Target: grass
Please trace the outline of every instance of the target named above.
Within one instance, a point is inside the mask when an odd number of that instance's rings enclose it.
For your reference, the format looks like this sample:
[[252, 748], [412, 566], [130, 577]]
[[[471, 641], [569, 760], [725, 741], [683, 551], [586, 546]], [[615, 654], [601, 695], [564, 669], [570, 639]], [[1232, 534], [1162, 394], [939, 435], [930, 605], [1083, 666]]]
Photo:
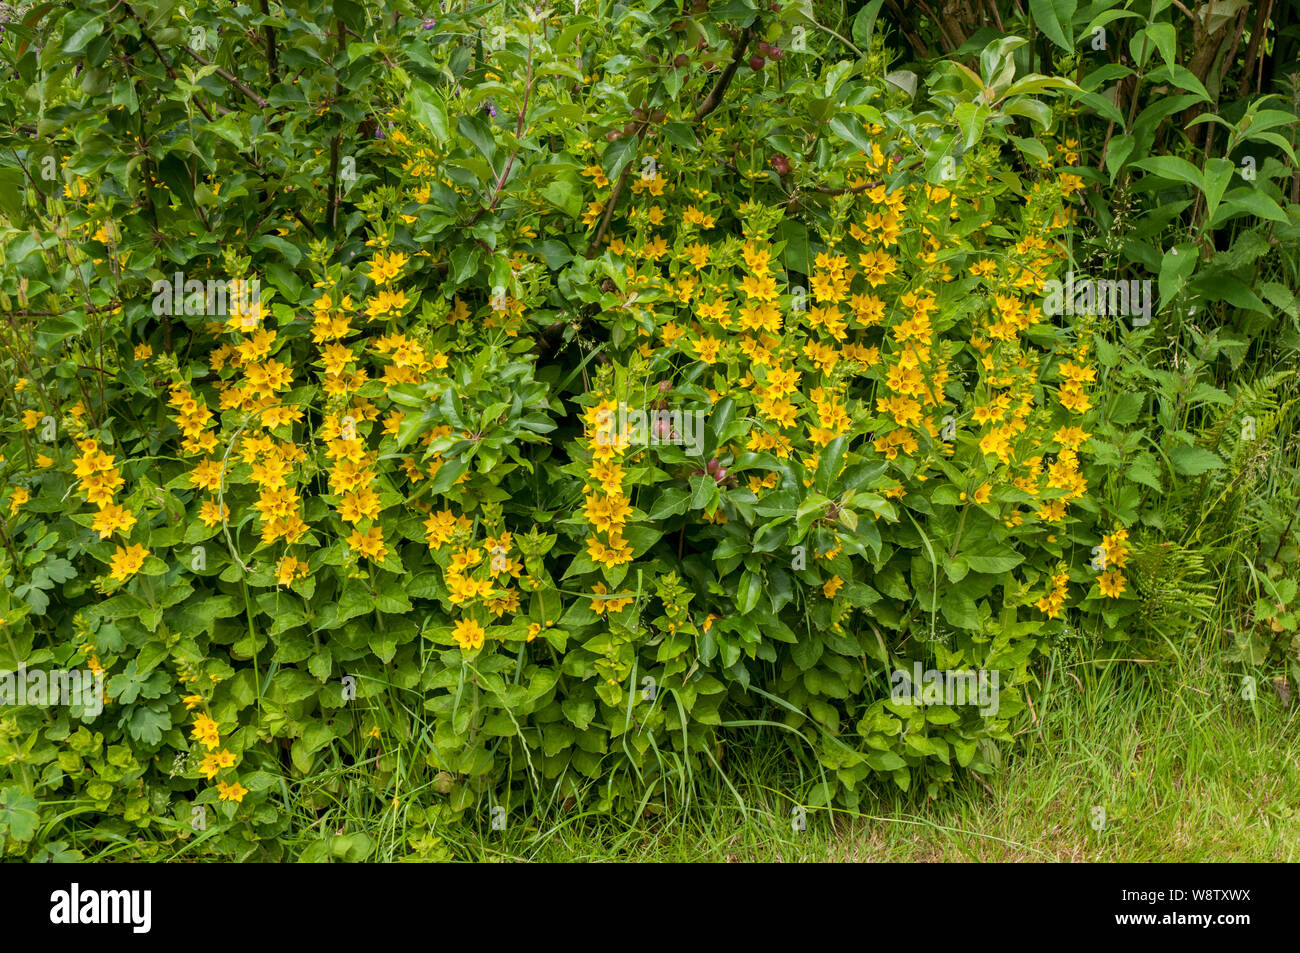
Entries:
[[[291, 856], [323, 829], [365, 834], [375, 843], [374, 860], [411, 856], [410, 838], [424, 835], [429, 857], [469, 860], [742, 862], [747, 861], [1300, 861], [1300, 751], [1293, 743], [1300, 705], [1283, 699], [1261, 673], [1254, 702], [1242, 698], [1241, 671], [1220, 663], [1217, 653], [1203, 652], [1194, 659], [1149, 666], [1132, 662], [1060, 661], [1030, 720], [993, 776], [967, 774], [935, 798], [899, 791], [889, 780], [872, 783], [858, 815], [808, 809], [806, 829], [795, 831], [791, 815], [800, 786], [799, 760], [772, 734], [736, 738], [722, 751], [721, 770], [697, 776], [690, 803], [635, 824], [605, 814], [550, 811], [530, 824], [512, 817], [506, 831], [474, 831], [461, 824], [426, 833], [408, 828], [390, 804], [362, 794], [361, 777], [345, 787], [354, 793], [286, 838]], [[397, 759], [408, 763], [406, 798], [421, 799], [423, 782], [415, 744]], [[1105, 828], [1093, 829], [1094, 808], [1105, 809]]]
[[[1300, 861], [1300, 746], [1295, 744], [1300, 698], [1282, 696], [1260, 670], [1254, 700], [1243, 697], [1242, 668], [1193, 635], [1182, 658], [1155, 664], [1099, 660], [1078, 643], [1059, 654], [1014, 745], [1002, 745], [998, 769], [987, 777], [964, 771], [932, 800], [919, 790], [903, 793], [888, 778], [869, 781], [858, 813], [807, 808], [805, 829], [795, 830], [791, 814], [812, 780], [806, 756], [793, 752], [772, 729], [734, 729], [717, 756], [721, 770], [696, 771], [686, 797], [637, 822], [617, 813], [550, 805], [530, 820], [520, 810], [509, 814], [505, 831], [491, 831], [481, 810], [479, 826], [425, 819], [413, 806], [441, 804], [437, 776], [425, 758], [429, 742], [418, 710], [392, 702], [375, 712], [389, 719], [383, 735], [408, 740], [384, 745], [384, 753], [314, 773], [283, 788], [281, 841], [286, 859], [346, 859], [577, 862], [625, 861], [702, 862], [884, 862], [1005, 861], [1197, 862]], [[107, 842], [76, 828], [66, 832], [88, 860], [192, 860], [216, 859], [181, 823], [128, 832]], [[1093, 827], [1098, 807], [1106, 813], [1102, 830]]]

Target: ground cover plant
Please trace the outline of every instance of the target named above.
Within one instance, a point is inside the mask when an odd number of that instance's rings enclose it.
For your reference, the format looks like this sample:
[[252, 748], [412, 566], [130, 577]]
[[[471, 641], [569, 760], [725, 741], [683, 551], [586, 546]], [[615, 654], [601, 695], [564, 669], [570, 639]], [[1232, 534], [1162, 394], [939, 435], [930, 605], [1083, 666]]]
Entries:
[[[710, 799], [795, 824], [906, 802], [922, 813], [990, 789], [1015, 757], [1074, 750], [1071, 737], [1043, 735], [1067, 685], [1114, 694], [1121, 705], [1162, 683], [1194, 685], [1243, 734], [1227, 747], [1254, 759], [1261, 717], [1285, 738], [1299, 667], [1296, 534], [1300, 228], [1296, 3], [1044, 2], [955, 5], [789, 2], [330, 3], [197, 4], [143, 1], [13, 8], [0, 41], [0, 331], [4, 402], [0, 502], [0, 830], [6, 855], [20, 858], [439, 859], [478, 852], [494, 837], [590, 822], [652, 834]], [[1113, 790], [1076, 811], [1081, 827], [1100, 834], [1133, 803]], [[75, 672], [77, 691], [29, 693], [30, 673]]]

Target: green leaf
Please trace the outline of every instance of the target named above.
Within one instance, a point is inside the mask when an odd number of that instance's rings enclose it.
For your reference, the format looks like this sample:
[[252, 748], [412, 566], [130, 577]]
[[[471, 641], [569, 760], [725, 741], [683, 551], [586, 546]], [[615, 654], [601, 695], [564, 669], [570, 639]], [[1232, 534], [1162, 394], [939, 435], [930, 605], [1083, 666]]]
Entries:
[[691, 494], [679, 488], [670, 487], [664, 490], [648, 518], [652, 521], [662, 520], [669, 516], [684, 514], [691, 504]]
[[1032, 18], [1037, 27], [1057, 46], [1067, 51], [1073, 51], [1072, 32], [1072, 19], [1076, 9], [1076, 0], [1030, 0], [1029, 7]]
[[906, 767], [906, 761], [893, 751], [880, 751], [868, 754], [865, 758], [866, 763], [873, 769], [879, 772], [892, 772]]
[[1203, 177], [1201, 171], [1188, 161], [1177, 156], [1167, 155], [1144, 158], [1132, 164], [1137, 167], [1154, 173], [1162, 177], [1184, 182], [1191, 185], [1199, 190], [1203, 190]]
[[777, 240], [785, 243], [781, 253], [782, 261], [787, 271], [804, 275], [812, 274], [812, 258], [807, 227], [799, 222], [787, 218], [782, 220], [776, 234]]
[[596, 706], [594, 701], [577, 698], [569, 698], [563, 702], [561, 708], [566, 718], [578, 729], [585, 731], [590, 724], [596, 713]]
[[446, 111], [438, 101], [434, 90], [426, 83], [418, 79], [412, 81], [410, 96], [414, 119], [430, 131], [437, 142], [441, 144], [448, 142], [450, 136]]
[[430, 494], [442, 494], [449, 490], [456, 482], [469, 468], [470, 461], [463, 457], [457, 457], [450, 460], [446, 460], [442, 463], [434, 477], [430, 487]]
[[851, 144], [869, 156], [873, 154], [872, 144], [865, 134], [864, 125], [860, 119], [854, 115], [838, 115], [827, 124], [830, 131], [843, 140]]
[[872, 36], [876, 19], [884, 0], [869, 0], [858, 12], [854, 19], [852, 27], [852, 38], [854, 45], [865, 53], [869, 51]]
[[1159, 310], [1163, 311], [1166, 306], [1182, 289], [1195, 268], [1197, 259], [1195, 249], [1190, 243], [1170, 248], [1162, 258], [1158, 279], [1158, 286], [1160, 295]]
[[542, 197], [565, 213], [571, 218], [576, 218], [582, 209], [582, 189], [572, 178], [558, 178], [540, 192]]
[[964, 549], [961, 554], [972, 572], [988, 574], [998, 574], [1008, 571], [1024, 561], [1024, 556], [1005, 546], [988, 541], [981, 541], [972, 549]]
[[457, 131], [460, 137], [469, 141], [490, 164], [496, 155], [496, 146], [491, 127], [485, 120], [478, 116], [462, 116], [457, 119]]
[[1226, 200], [1221, 205], [1215, 220], [1210, 223], [1212, 227], [1217, 227], [1236, 215], [1244, 214], [1284, 224], [1289, 221], [1287, 214], [1273, 199], [1257, 189], [1247, 188], [1238, 188], [1229, 193]]
[[1196, 476], [1210, 471], [1225, 469], [1222, 459], [1212, 452], [1201, 448], [1189, 446], [1179, 446], [1170, 451], [1169, 456], [1177, 473], [1189, 476]]
[[743, 615], [747, 615], [752, 612], [757, 605], [763, 591], [763, 583], [760, 575], [747, 570], [742, 573], [737, 592], [737, 611]]
[[1204, 190], [1206, 197], [1206, 219], [1207, 223], [1212, 220], [1225, 190], [1230, 183], [1236, 170], [1234, 163], [1228, 158], [1213, 158], [1208, 160], [1204, 174]]
[[949, 588], [942, 593], [939, 602], [942, 614], [949, 623], [959, 628], [971, 630], [978, 630], [980, 626], [979, 616], [974, 599], [965, 593], [958, 587], [954, 586]]
[[1133, 152], [1136, 144], [1136, 138], [1128, 134], [1115, 137], [1112, 141], [1106, 155], [1105, 165], [1111, 181], [1113, 183], [1127, 160]]
[[1155, 45], [1166, 65], [1171, 66], [1175, 65], [1177, 60], [1177, 33], [1172, 23], [1166, 22], [1149, 23], [1143, 31]]
[[16, 786], [10, 786], [0, 790], [0, 833], [6, 834], [18, 841], [30, 841], [35, 835], [39, 819], [39, 802]]
[[624, 137], [616, 140], [607, 146], [602, 157], [602, 165], [609, 179], [617, 180], [625, 167], [632, 161], [636, 154], [638, 146], [636, 137]]
[[101, 16], [75, 11], [67, 16], [64, 24], [65, 36], [60, 52], [66, 56], [76, 56], [82, 53], [90, 42], [101, 32], [103, 24]]

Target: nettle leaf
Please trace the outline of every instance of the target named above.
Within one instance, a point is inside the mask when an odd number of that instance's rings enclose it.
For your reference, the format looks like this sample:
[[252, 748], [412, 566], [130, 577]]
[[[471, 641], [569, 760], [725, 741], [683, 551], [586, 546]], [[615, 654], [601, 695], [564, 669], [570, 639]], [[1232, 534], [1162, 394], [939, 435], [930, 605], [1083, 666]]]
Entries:
[[1188, 446], [1179, 446], [1169, 451], [1169, 457], [1178, 473], [1188, 476], [1197, 476], [1209, 472], [1224, 469], [1225, 465], [1222, 459], [1211, 451], [1196, 447]]

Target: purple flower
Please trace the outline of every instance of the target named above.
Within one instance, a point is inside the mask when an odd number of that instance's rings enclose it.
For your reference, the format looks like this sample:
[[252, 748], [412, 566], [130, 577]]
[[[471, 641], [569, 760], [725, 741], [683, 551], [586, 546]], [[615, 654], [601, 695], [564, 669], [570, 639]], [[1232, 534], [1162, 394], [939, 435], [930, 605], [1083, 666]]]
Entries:
[[498, 113], [494, 105], [490, 99], [485, 105], [485, 109], [491, 118], [496, 118]]
[[422, 21], [422, 28], [425, 30], [429, 30], [435, 28], [437, 21], [435, 18], [427, 18]]

